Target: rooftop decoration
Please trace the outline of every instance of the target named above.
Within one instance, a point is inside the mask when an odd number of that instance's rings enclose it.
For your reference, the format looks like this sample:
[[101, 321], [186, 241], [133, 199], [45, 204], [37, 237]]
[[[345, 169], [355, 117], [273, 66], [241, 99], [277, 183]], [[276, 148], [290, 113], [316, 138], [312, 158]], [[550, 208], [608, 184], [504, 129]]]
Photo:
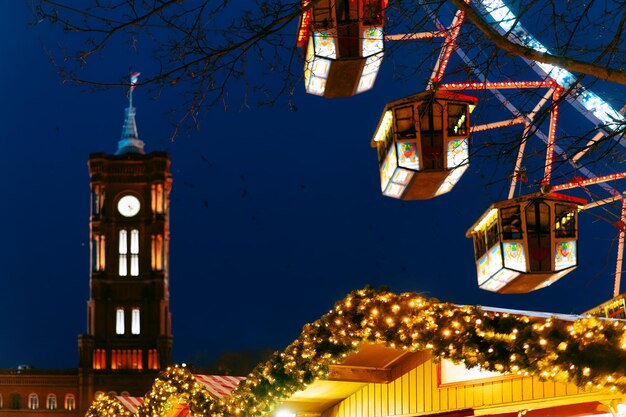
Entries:
[[116, 155], [131, 153], [144, 154], [144, 142], [139, 139], [135, 117], [136, 115], [136, 109], [133, 105], [133, 92], [138, 82], [139, 72], [134, 72], [130, 78], [130, 86], [128, 96], [129, 104], [125, 112], [125, 119], [122, 129], [122, 133], [116, 153]]
[[[329, 365], [341, 363], [363, 343], [376, 343], [406, 351], [429, 351], [436, 358], [462, 363], [469, 368], [478, 366], [485, 370], [524, 375], [533, 375], [546, 379], [609, 390], [626, 390], [626, 322], [588, 317], [577, 318], [573, 316], [538, 317], [531, 314], [488, 311], [477, 306], [460, 306], [427, 299], [416, 293], [395, 293], [367, 288], [352, 292], [319, 320], [304, 326], [301, 335], [282, 352], [277, 352], [266, 361], [256, 367], [228, 398], [214, 399], [185, 367], [169, 367], [156, 381], [136, 413], [140, 417], [164, 416], [179, 404], [188, 404], [191, 413], [197, 416], [232, 417], [259, 417], [273, 411], [281, 402], [317, 379], [327, 379]], [[112, 398], [104, 396], [96, 400], [87, 413], [87, 417], [126, 416]]]

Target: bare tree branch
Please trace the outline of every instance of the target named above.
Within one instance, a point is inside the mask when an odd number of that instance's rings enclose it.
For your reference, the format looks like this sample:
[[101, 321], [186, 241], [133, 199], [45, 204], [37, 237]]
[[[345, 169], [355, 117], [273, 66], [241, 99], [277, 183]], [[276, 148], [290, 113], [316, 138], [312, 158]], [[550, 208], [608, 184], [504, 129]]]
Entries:
[[[458, 9], [464, 11], [468, 19], [490, 40], [499, 48], [509, 54], [552, 65], [571, 71], [590, 75], [608, 81], [626, 85], [626, 72], [620, 70], [607, 68], [603, 66], [577, 60], [570, 57], [554, 55], [538, 51], [511, 41], [507, 37], [502, 35], [496, 30], [475, 10], [463, 0], [450, 0]], [[626, 17], [626, 11], [622, 17], [622, 23]], [[617, 36], [615, 40], [620, 39]]]

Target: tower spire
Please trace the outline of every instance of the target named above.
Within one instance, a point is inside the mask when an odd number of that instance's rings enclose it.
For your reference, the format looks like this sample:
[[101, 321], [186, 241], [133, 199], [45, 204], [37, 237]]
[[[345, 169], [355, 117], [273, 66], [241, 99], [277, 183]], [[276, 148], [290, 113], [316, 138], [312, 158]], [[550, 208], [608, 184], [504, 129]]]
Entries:
[[137, 84], [139, 72], [131, 74], [130, 80], [129, 103], [128, 107], [126, 108], [124, 124], [123, 125], [121, 138], [118, 144], [118, 148], [115, 155], [118, 155], [132, 153], [144, 154], [144, 142], [139, 139], [135, 118], [136, 110], [133, 106], [132, 97], [133, 99], [133, 92]]

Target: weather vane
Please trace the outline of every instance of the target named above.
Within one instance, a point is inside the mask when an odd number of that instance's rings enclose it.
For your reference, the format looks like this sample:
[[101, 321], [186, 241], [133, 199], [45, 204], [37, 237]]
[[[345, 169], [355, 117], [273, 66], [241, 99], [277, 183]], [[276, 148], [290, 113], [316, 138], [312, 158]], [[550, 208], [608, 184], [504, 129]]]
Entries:
[[140, 74], [139, 72], [135, 72], [131, 74], [130, 79], [129, 103], [129, 108], [133, 108], [132, 101], [133, 92], [136, 87], [138, 82], [138, 78]]

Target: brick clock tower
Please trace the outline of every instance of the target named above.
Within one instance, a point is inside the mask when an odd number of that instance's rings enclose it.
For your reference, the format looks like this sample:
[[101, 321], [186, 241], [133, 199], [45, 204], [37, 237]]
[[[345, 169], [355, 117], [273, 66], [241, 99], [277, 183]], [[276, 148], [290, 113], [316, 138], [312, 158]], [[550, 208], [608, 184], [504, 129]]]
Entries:
[[138, 138], [131, 88], [130, 101], [117, 151], [114, 155], [95, 153], [90, 155], [88, 163], [90, 177], [91, 199], [90, 233], [91, 249], [90, 295], [87, 311], [87, 333], [79, 336], [79, 371], [81, 398], [92, 399], [95, 393], [118, 390], [123, 387], [132, 395], [142, 395], [149, 390], [156, 374], [170, 363], [172, 346], [171, 321], [169, 307], [169, 275], [168, 271], [169, 235], [169, 194], [171, 187], [170, 160], [165, 152], [144, 153], [144, 142]]

